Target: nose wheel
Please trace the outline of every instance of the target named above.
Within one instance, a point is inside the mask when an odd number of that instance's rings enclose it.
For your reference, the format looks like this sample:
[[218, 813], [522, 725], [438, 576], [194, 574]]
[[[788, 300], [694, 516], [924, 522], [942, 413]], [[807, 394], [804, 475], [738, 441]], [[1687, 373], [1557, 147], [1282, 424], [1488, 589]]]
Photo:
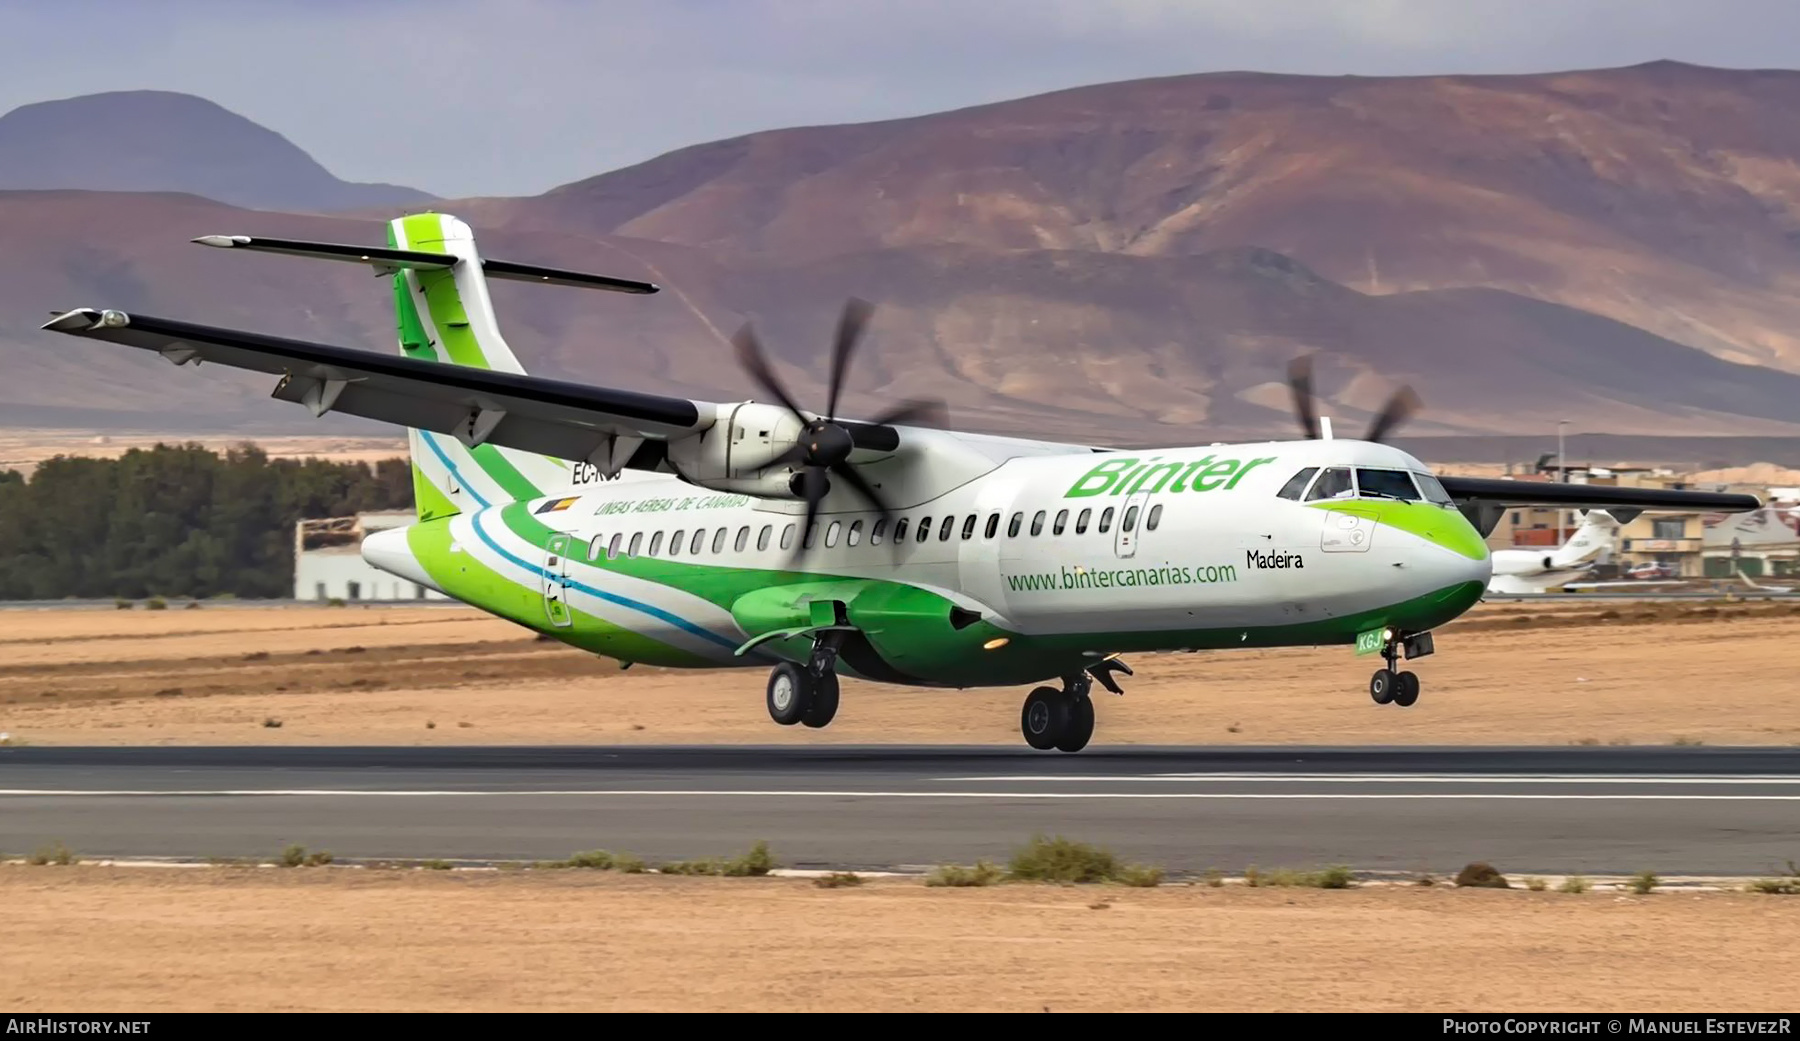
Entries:
[[1373, 674], [1369, 684], [1369, 692], [1372, 700], [1379, 705], [1393, 704], [1402, 707], [1410, 707], [1417, 702], [1422, 687], [1416, 673], [1396, 669], [1403, 647], [1409, 660], [1432, 653], [1432, 642], [1428, 633], [1405, 639], [1390, 639], [1384, 644], [1382, 653], [1387, 665]]
[[839, 682], [834, 670], [841, 633], [829, 632], [822, 635], [816, 643], [809, 662], [804, 665], [784, 661], [772, 669], [766, 691], [766, 706], [773, 721], [784, 726], [800, 724], [810, 728], [823, 728], [831, 723], [839, 706]]

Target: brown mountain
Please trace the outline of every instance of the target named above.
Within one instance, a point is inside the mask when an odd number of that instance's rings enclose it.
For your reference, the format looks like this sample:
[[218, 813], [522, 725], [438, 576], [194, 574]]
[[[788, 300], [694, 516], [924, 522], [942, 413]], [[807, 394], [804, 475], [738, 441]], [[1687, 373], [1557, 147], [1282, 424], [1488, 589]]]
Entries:
[[[533, 371], [714, 398], [748, 395], [724, 340], [741, 321], [755, 319], [812, 402], [835, 309], [852, 293], [882, 305], [850, 404], [865, 412], [896, 396], [943, 395], [966, 427], [1126, 442], [1293, 433], [1280, 371], [1295, 353], [1321, 351], [1320, 383], [1341, 430], [1354, 433], [1398, 381], [1413, 382], [1429, 406], [1409, 432], [1526, 432], [1569, 419], [1577, 428], [1639, 434], [1800, 433], [1800, 309], [1785, 290], [1800, 277], [1800, 75], [1658, 65], [1552, 76], [1365, 79], [1223, 74], [1105, 85], [909, 120], [779, 131], [696, 147], [534, 197], [444, 203], [476, 225], [488, 255], [653, 279], [669, 290], [649, 299], [497, 285], [504, 327]], [[0, 226], [27, 248], [0, 253], [0, 313], [32, 319], [0, 328], [0, 365], [43, 378], [0, 389], [0, 406], [204, 415], [248, 427], [291, 419], [212, 381], [142, 368], [167, 365], [33, 332], [47, 306], [115, 306], [388, 349], [393, 335], [384, 296], [364, 272], [297, 260], [232, 256], [185, 244], [195, 234], [227, 231], [381, 242], [375, 222], [238, 212], [191, 196], [0, 192]]]
[[101, 93], [21, 106], [0, 117], [0, 189], [81, 189], [115, 191], [187, 192], [245, 207], [277, 210], [328, 211], [430, 202], [432, 195], [397, 185], [341, 181], [286, 138], [206, 99], [182, 93], [144, 90]]

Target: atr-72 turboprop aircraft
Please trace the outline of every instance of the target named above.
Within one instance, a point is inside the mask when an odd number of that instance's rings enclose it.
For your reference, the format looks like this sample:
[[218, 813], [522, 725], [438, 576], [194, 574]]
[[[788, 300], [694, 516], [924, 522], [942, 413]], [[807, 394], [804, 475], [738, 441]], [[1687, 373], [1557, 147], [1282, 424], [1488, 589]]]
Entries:
[[774, 402], [705, 403], [528, 377], [499, 333], [485, 281], [492, 277], [646, 294], [650, 284], [481, 258], [468, 225], [445, 214], [418, 214], [391, 221], [387, 248], [230, 236], [197, 239], [210, 246], [362, 263], [391, 278], [401, 356], [289, 340], [110, 309], [61, 312], [45, 329], [156, 351], [176, 364], [207, 362], [279, 375], [274, 398], [410, 427], [418, 523], [370, 536], [362, 552], [375, 566], [576, 646], [617, 660], [687, 668], [771, 666], [766, 705], [776, 723], [827, 726], [839, 705], [839, 673], [895, 684], [949, 688], [1040, 684], [1025, 699], [1020, 726], [1032, 748], [1080, 751], [1093, 735], [1093, 683], [1117, 693], [1123, 653], [1337, 643], [1384, 656], [1368, 687], [1375, 703], [1413, 705], [1420, 681], [1397, 663], [1433, 653], [1431, 633], [1479, 600], [1492, 571], [1484, 537], [1509, 505], [1605, 508], [1624, 521], [1644, 509], [1743, 511], [1759, 507], [1756, 497], [1433, 476], [1418, 459], [1380, 442], [1415, 406], [1410, 390], [1396, 394], [1361, 441], [1321, 436], [1305, 364], [1289, 375], [1307, 440], [1130, 450], [949, 432], [931, 403], [910, 402], [868, 422], [836, 418], [837, 399], [868, 308], [852, 302], [837, 333], [824, 413], [805, 411], [782, 389], [748, 325], [735, 341], [741, 364]]

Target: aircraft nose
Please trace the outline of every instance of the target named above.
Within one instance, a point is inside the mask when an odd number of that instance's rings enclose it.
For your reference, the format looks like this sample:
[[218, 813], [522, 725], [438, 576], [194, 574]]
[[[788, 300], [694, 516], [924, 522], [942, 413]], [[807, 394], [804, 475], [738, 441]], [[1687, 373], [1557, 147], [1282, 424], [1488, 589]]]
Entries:
[[420, 563], [410, 547], [407, 527], [382, 530], [366, 536], [361, 545], [361, 555], [366, 562], [380, 570], [434, 590], [439, 588]]

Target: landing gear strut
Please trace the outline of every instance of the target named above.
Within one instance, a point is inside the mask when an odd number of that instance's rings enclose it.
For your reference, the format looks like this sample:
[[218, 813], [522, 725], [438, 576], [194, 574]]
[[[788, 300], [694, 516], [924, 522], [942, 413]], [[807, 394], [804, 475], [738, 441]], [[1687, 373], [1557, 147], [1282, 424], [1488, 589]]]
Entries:
[[1108, 659], [1088, 669], [1066, 676], [1061, 689], [1047, 686], [1036, 688], [1026, 697], [1021, 714], [1021, 730], [1026, 741], [1032, 748], [1040, 750], [1057, 750], [1067, 753], [1079, 752], [1091, 739], [1095, 724], [1095, 711], [1090, 692], [1095, 679], [1115, 695], [1124, 693], [1111, 674], [1118, 671], [1131, 676], [1131, 669], [1115, 659]]
[[1421, 685], [1418, 676], [1410, 671], [1398, 671], [1396, 667], [1403, 650], [1407, 661], [1433, 653], [1431, 634], [1421, 633], [1408, 637], [1391, 636], [1383, 643], [1382, 654], [1387, 666], [1375, 672], [1370, 681], [1369, 688], [1371, 699], [1378, 704], [1393, 704], [1403, 707], [1411, 707], [1418, 700]]
[[834, 670], [839, 646], [843, 637], [843, 631], [827, 631], [818, 634], [807, 665], [783, 661], [772, 670], [766, 691], [766, 703], [770, 716], [776, 723], [786, 726], [798, 723], [811, 728], [823, 728], [833, 720], [839, 704], [839, 682]]

